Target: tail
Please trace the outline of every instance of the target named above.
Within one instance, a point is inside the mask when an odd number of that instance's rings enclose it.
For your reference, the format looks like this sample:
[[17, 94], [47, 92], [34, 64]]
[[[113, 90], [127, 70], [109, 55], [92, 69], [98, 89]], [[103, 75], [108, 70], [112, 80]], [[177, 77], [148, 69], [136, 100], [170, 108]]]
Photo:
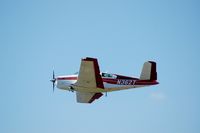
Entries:
[[140, 76], [140, 80], [157, 80], [157, 75], [156, 66], [156, 62], [150, 61], [144, 63], [142, 71]]

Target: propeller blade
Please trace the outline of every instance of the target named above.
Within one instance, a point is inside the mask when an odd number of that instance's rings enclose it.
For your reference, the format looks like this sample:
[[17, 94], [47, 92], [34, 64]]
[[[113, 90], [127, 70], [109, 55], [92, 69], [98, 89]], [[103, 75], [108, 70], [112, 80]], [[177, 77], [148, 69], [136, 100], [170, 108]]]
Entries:
[[54, 69], [53, 72], [53, 79], [55, 79]]
[[53, 81], [53, 93], [55, 89], [55, 85]]
[[53, 84], [53, 91], [54, 93], [56, 79], [55, 76], [54, 69], [53, 72], [53, 78], [50, 80]]

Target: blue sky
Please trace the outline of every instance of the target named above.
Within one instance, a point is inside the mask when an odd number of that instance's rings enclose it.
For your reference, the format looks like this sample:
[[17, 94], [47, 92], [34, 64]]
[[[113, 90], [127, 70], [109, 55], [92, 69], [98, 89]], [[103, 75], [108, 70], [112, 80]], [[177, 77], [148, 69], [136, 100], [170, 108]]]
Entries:
[[[71, 1], [65, 0], [33, 0], [20, 0], [16, 1], [12, 0], [0, 0], [0, 54], [1, 64], [0, 71], [1, 75], [0, 104], [0, 133], [41, 133], [45, 132], [50, 133], [58, 132], [62, 133], [66, 132], [73, 133], [81, 132], [86, 133], [94, 132], [99, 133], [122, 132], [131, 133], [135, 132], [146, 133], [200, 133], [200, 103], [200, 84], [199, 72], [200, 64], [199, 58], [200, 40], [200, 21], [199, 10], [200, 2], [197, 0], [170, 0], [166, 1], [162, 0], [142, 0], [138, 1], [130, 0], [103, 0], [99, 1], [89, 0], [80, 1], [76, 0]], [[145, 88], [108, 93], [108, 97], [103, 97], [90, 105], [76, 103], [75, 94], [56, 89], [54, 93], [52, 91], [52, 85], [49, 81], [52, 75], [53, 68], [57, 75], [71, 74], [79, 70], [80, 59], [87, 56], [98, 58], [101, 71], [105, 71], [133, 76], [139, 76], [144, 62], [148, 60], [152, 60], [157, 61], [159, 85]]]

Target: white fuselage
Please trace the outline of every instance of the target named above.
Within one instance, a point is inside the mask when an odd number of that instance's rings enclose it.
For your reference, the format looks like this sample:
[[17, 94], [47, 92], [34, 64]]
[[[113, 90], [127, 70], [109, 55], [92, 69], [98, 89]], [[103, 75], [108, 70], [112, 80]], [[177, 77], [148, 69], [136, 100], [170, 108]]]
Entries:
[[63, 90], [75, 91], [88, 92], [106, 92], [122, 90], [133, 88], [136, 88], [148, 86], [150, 85], [137, 85], [136, 82], [138, 80], [134, 79], [113, 79], [111, 78], [109, 79], [107, 77], [106, 80], [109, 80], [113, 82], [115, 83], [109, 83], [109, 82], [104, 80], [105, 78], [101, 78], [103, 79], [103, 81], [104, 89], [100, 88], [85, 88], [77, 86], [76, 85], [75, 83], [77, 82], [78, 75], [70, 75], [66, 76], [61, 76], [57, 77], [56, 82], [56, 87]]

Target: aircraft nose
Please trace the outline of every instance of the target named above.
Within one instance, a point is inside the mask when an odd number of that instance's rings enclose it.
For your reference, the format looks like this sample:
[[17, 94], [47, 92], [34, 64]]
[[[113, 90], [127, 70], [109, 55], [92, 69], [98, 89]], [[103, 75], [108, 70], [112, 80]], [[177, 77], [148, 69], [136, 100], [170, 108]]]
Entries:
[[53, 83], [55, 83], [56, 79], [51, 79], [50, 81]]

